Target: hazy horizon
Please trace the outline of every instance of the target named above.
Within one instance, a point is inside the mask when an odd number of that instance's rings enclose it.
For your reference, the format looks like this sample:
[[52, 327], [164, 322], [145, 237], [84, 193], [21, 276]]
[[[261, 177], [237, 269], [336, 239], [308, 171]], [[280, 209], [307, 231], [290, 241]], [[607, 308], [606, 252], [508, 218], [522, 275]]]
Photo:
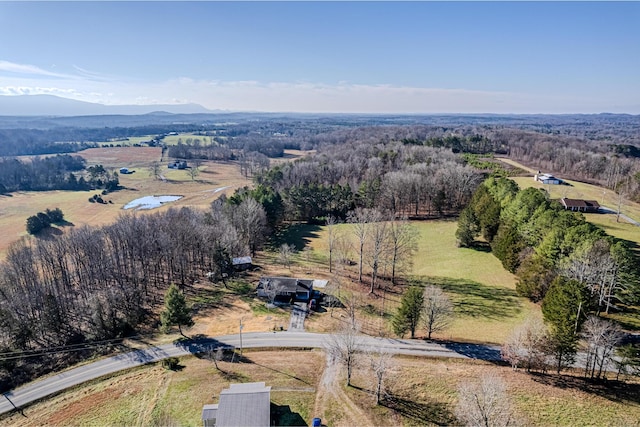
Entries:
[[210, 110], [309, 113], [439, 114], [456, 113], [536, 114], [587, 113], [640, 113], [640, 58], [635, 53], [640, 51], [640, 3], [630, 2], [469, 2], [352, 2], [110, 2], [0, 2], [0, 38], [12, 41], [0, 49], [0, 95], [24, 95], [43, 94], [108, 105], [198, 104]]

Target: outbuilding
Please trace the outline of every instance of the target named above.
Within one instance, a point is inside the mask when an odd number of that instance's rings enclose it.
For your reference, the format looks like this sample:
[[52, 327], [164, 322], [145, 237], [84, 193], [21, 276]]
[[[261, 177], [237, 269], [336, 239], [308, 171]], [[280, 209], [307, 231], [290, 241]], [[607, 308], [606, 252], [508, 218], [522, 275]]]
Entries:
[[581, 212], [588, 213], [596, 213], [600, 211], [600, 206], [598, 202], [594, 200], [571, 199], [565, 198], [561, 198], [560, 202], [565, 209], [568, 210]]

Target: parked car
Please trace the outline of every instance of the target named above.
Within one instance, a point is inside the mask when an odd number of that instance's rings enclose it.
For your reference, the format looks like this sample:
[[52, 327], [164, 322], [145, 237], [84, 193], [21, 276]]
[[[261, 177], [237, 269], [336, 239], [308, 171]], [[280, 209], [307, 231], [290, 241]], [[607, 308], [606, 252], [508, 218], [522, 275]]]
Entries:
[[315, 311], [317, 310], [317, 304], [316, 299], [311, 299], [310, 301], [309, 308], [310, 310]]
[[313, 418], [312, 423], [312, 427], [321, 427], [322, 425], [321, 418]]

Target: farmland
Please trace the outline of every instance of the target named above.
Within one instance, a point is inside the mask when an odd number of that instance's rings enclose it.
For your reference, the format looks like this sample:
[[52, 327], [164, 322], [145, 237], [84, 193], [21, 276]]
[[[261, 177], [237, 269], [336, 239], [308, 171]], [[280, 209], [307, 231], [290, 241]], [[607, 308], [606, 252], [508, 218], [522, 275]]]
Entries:
[[114, 147], [90, 149], [77, 153], [87, 160], [88, 166], [101, 164], [107, 168], [119, 169], [124, 166], [135, 172], [130, 174], [120, 174], [120, 184], [124, 189], [109, 194], [103, 198], [113, 203], [103, 204], [89, 203], [88, 198], [99, 191], [71, 191], [21, 192], [0, 197], [0, 254], [3, 254], [10, 243], [27, 234], [24, 225], [27, 217], [47, 208], [60, 207], [64, 213], [66, 220], [75, 226], [88, 225], [104, 225], [112, 222], [122, 213], [124, 205], [137, 198], [150, 195], [179, 195], [184, 196], [179, 200], [158, 209], [165, 210], [170, 207], [191, 206], [207, 208], [211, 201], [223, 194], [232, 194], [235, 189], [250, 184], [250, 180], [242, 176], [237, 165], [231, 162], [221, 162], [205, 161], [200, 168], [201, 172], [194, 181], [184, 170], [167, 169], [166, 163], [162, 163], [162, 174], [166, 180], [154, 179], [148, 169], [152, 161], [160, 161], [161, 149], [153, 147]]
[[[331, 425], [350, 425], [362, 420], [372, 424], [447, 424], [452, 422], [458, 384], [490, 371], [505, 378], [519, 417], [526, 424], [574, 425], [589, 422], [603, 424], [611, 420], [624, 424], [638, 417], [638, 401], [627, 397], [612, 409], [607, 408], [609, 390], [596, 392], [578, 380], [544, 376], [529, 376], [503, 367], [473, 362], [431, 361], [398, 358], [394, 373], [407, 382], [390, 381], [393, 398], [381, 406], [372, 405], [370, 380], [363, 371], [357, 374], [354, 388], [341, 388], [342, 378], [332, 378], [332, 389], [323, 388], [323, 352], [281, 352], [287, 361], [274, 352], [253, 352], [247, 364], [222, 363], [225, 374], [212, 368], [211, 363], [194, 357], [182, 358], [182, 370], [171, 372], [152, 365], [87, 385], [29, 408], [34, 417], [55, 425], [108, 423], [115, 424], [198, 424], [200, 407], [230, 382], [265, 381], [275, 383], [273, 403], [287, 405], [304, 420], [318, 413]], [[411, 266], [396, 286], [383, 277], [382, 287], [369, 294], [369, 277], [357, 283], [357, 265], [341, 264], [333, 275], [327, 272], [327, 230], [324, 226], [289, 223], [254, 260], [260, 269], [240, 277], [228, 289], [197, 279], [184, 289], [197, 323], [187, 334], [221, 335], [235, 333], [241, 321], [246, 331], [265, 331], [288, 324], [287, 310], [269, 308], [251, 292], [261, 274], [324, 278], [334, 282], [328, 292], [357, 298], [357, 316], [366, 334], [392, 336], [390, 322], [408, 285], [438, 284], [453, 301], [456, 317], [450, 328], [433, 336], [438, 340], [500, 344], [528, 317], [540, 315], [540, 307], [515, 294], [516, 276], [504, 270], [499, 260], [486, 250], [458, 248], [455, 237], [457, 222], [449, 220], [413, 221], [419, 246]], [[231, 194], [235, 189], [250, 184], [234, 163], [203, 161], [195, 178], [185, 171], [168, 169], [158, 147], [101, 147], [80, 152], [90, 166], [99, 164], [115, 169], [126, 166], [132, 173], [120, 175], [121, 190], [104, 195], [107, 204], [88, 203], [91, 192], [67, 192], [19, 193], [4, 197], [0, 217], [0, 230], [5, 241], [0, 241], [0, 250], [23, 234], [24, 218], [46, 208], [61, 207], [70, 226], [106, 224], [116, 219], [127, 202], [146, 195], [179, 195], [184, 197], [162, 208], [188, 206], [205, 209], [221, 194]], [[345, 310], [334, 309], [315, 314], [305, 324], [309, 331], [330, 332], [347, 317]], [[614, 216], [586, 216], [615, 236], [638, 242], [637, 226], [610, 221]], [[560, 195], [597, 199], [598, 188], [579, 183], [547, 190], [573, 192]], [[305, 386], [276, 377], [291, 360], [309, 360], [310, 370], [285, 370], [285, 376], [304, 379]], [[280, 243], [293, 244], [298, 251], [291, 266], [280, 265], [278, 250]], [[344, 223], [336, 228], [351, 244], [349, 260], [356, 259], [352, 226]], [[154, 177], [148, 167], [155, 161], [162, 161], [161, 177]], [[291, 161], [307, 153], [290, 149], [281, 161]], [[530, 177], [515, 178], [521, 187], [537, 185]], [[148, 336], [148, 342], [167, 341], [175, 336]], [[626, 212], [634, 217], [636, 207], [628, 203]], [[100, 402], [100, 407], [92, 413], [91, 401]], [[575, 396], [589, 404], [570, 402]], [[182, 402], [197, 394], [185, 407]], [[424, 337], [424, 331], [418, 330], [418, 338]], [[569, 405], [570, 416], [562, 411]], [[17, 425], [28, 421], [16, 418]]]

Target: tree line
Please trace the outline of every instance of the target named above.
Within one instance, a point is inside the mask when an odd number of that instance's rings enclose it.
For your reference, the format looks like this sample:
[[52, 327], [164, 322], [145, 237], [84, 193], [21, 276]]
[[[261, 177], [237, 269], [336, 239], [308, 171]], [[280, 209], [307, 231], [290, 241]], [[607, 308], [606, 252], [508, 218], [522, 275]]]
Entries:
[[[574, 361], [583, 325], [597, 322], [589, 317], [624, 309], [628, 305], [635, 305], [640, 299], [639, 273], [637, 256], [627, 242], [607, 235], [602, 229], [587, 222], [582, 214], [566, 210], [556, 201], [548, 200], [544, 192], [534, 188], [520, 190], [512, 180], [489, 178], [479, 187], [468, 206], [461, 213], [456, 234], [460, 246], [472, 247], [488, 244], [493, 254], [500, 259], [504, 267], [518, 276], [517, 293], [542, 304], [542, 311], [548, 328], [545, 333], [537, 333], [544, 338], [544, 351], [538, 350], [544, 356], [552, 355], [558, 372]], [[484, 242], [474, 240], [481, 235]]]
[[86, 162], [82, 157], [63, 154], [49, 157], [35, 157], [24, 161], [13, 158], [0, 159], [0, 194], [18, 191], [80, 190], [86, 190], [103, 188], [110, 192], [119, 188], [119, 178], [117, 172], [109, 170], [100, 165], [91, 166], [85, 169]]

